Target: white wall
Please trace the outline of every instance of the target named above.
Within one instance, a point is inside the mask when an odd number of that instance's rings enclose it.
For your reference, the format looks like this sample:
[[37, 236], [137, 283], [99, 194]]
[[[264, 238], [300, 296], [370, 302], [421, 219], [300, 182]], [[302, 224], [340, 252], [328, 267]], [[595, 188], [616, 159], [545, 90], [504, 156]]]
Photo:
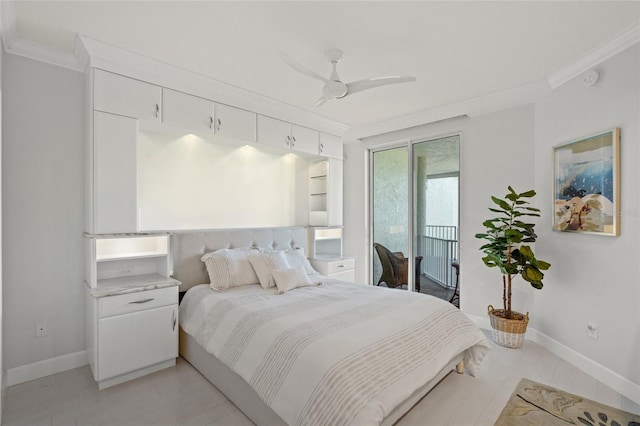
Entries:
[[[363, 225], [362, 218], [366, 218], [366, 169], [363, 165], [367, 147], [399, 140], [426, 138], [448, 132], [461, 131], [461, 224], [461, 309], [475, 318], [486, 318], [486, 305], [501, 303], [501, 283], [496, 271], [485, 267], [478, 249], [482, 243], [473, 236], [482, 230], [481, 222], [489, 216], [490, 195], [503, 195], [510, 184], [519, 192], [532, 188], [538, 193], [534, 204], [543, 211], [536, 230], [539, 238], [535, 248], [537, 256], [553, 264], [545, 278], [545, 287], [541, 292], [520, 281], [514, 290], [514, 309], [531, 313], [530, 327], [537, 331], [528, 335], [634, 400], [640, 401], [640, 369], [637, 364], [640, 351], [640, 237], [640, 169], [638, 165], [640, 157], [640, 45], [636, 45], [598, 66], [603, 79], [596, 87], [588, 88], [577, 78], [555, 89], [551, 94], [533, 104], [466, 119], [456, 126], [455, 122], [423, 126], [351, 143], [346, 148], [345, 177], [345, 253], [358, 256], [356, 274], [358, 282], [366, 278], [368, 250], [372, 242], [368, 240], [368, 223]], [[610, 237], [552, 232], [552, 206], [553, 146], [614, 127], [621, 127], [621, 236]], [[588, 321], [599, 324], [600, 339], [594, 341], [585, 335]]]
[[[636, 384], [640, 384], [640, 283], [640, 166], [640, 44], [630, 48], [597, 67], [603, 77], [596, 87], [586, 87], [579, 78], [570, 81], [536, 104], [535, 151], [536, 171], [535, 184], [542, 201], [552, 201], [553, 146], [614, 127], [621, 128], [621, 186], [620, 237], [551, 232], [551, 215], [544, 216], [539, 232], [538, 248], [553, 264], [547, 275], [546, 288], [535, 296], [535, 314], [531, 326]], [[589, 321], [599, 324], [599, 340], [587, 338], [586, 329]]]
[[[367, 150], [372, 147], [388, 145], [394, 141], [421, 141], [453, 134], [460, 134], [460, 240], [461, 285], [463, 289], [462, 306], [464, 311], [483, 316], [489, 303], [497, 304], [501, 296], [501, 281], [495, 270], [488, 270], [481, 261], [481, 254], [477, 249], [482, 243], [473, 236], [482, 230], [481, 224], [489, 216], [487, 208], [491, 205], [490, 195], [505, 195], [509, 184], [520, 192], [533, 188], [533, 106], [529, 105], [482, 116], [423, 126], [369, 138], [364, 141], [350, 142], [344, 147], [348, 155], [345, 161], [345, 248], [345, 254], [356, 256], [356, 281], [366, 282], [369, 267], [367, 257], [373, 242], [369, 240], [368, 222], [364, 224], [362, 218], [367, 217], [367, 197], [368, 186], [366, 179]], [[529, 291], [524, 287], [522, 298], [516, 293], [515, 307], [521, 307], [528, 298]], [[509, 155], [516, 156], [516, 161], [506, 161]]]
[[207, 138], [191, 134], [177, 133], [165, 127], [162, 132], [140, 132], [138, 138], [138, 188], [141, 230], [162, 230], [289, 226], [307, 226], [309, 221], [309, 161], [293, 153], [285, 154], [284, 150], [272, 151], [252, 145], [244, 145], [237, 141], [226, 142], [215, 136]]
[[[83, 126], [84, 84], [83, 74], [6, 53], [3, 63], [3, 134], [2, 175], [4, 295], [3, 300], [5, 364], [10, 382], [12, 369], [37, 362], [84, 351], [83, 265], [84, 261], [83, 229], [84, 225], [84, 161]], [[49, 335], [35, 339], [36, 321], [47, 321]]]

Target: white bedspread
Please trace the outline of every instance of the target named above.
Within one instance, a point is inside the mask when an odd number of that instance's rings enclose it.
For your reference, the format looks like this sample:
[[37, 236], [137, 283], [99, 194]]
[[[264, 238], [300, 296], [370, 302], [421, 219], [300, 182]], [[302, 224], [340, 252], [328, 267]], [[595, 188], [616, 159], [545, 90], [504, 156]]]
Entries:
[[199, 344], [246, 380], [258, 394], [287, 424], [294, 425], [377, 425], [398, 405], [431, 379], [457, 354], [464, 352], [465, 367], [470, 374], [475, 373], [488, 347], [485, 337], [472, 321], [450, 304], [434, 297], [403, 291], [342, 282], [323, 278], [324, 285], [296, 289], [278, 296], [275, 289], [264, 290], [258, 284], [217, 292], [204, 285], [194, 287], [187, 292], [180, 306], [180, 323], [184, 331], [194, 337]]

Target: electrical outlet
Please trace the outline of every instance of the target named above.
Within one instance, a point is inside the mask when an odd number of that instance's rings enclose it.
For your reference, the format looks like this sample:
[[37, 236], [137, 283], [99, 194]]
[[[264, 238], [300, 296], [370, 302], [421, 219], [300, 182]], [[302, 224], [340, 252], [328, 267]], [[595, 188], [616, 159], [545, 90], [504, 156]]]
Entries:
[[40, 321], [42, 322], [37, 322], [35, 325], [35, 337], [42, 337], [47, 335], [47, 325], [46, 321]]
[[118, 270], [118, 276], [128, 276], [133, 275], [133, 268], [122, 268]]
[[588, 336], [594, 339], [598, 339], [598, 325], [595, 323], [589, 322], [587, 325], [587, 336]]

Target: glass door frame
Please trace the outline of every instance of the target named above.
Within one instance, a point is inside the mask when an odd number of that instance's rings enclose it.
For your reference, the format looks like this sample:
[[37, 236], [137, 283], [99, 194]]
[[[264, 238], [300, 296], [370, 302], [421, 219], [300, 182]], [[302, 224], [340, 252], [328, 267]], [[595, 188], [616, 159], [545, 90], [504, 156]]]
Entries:
[[[374, 158], [374, 153], [397, 148], [407, 147], [407, 161], [408, 171], [407, 175], [408, 203], [408, 228], [407, 232], [408, 282], [407, 291], [415, 292], [415, 274], [411, 272], [415, 270], [415, 243], [416, 233], [414, 208], [415, 210], [414, 159], [414, 145], [421, 143], [444, 138], [458, 136], [459, 145], [462, 146], [462, 131], [456, 130], [421, 137], [401, 140], [386, 144], [379, 145], [367, 148], [368, 161], [367, 186], [368, 201], [367, 204], [368, 212], [367, 216], [368, 222], [368, 232], [369, 246], [368, 254], [369, 258], [365, 265], [367, 269], [367, 281], [373, 285], [373, 268], [375, 252], [373, 246], [374, 224], [373, 188], [374, 170], [373, 164]], [[458, 206], [460, 206], [460, 189], [461, 183], [459, 170], [458, 177]], [[458, 208], [458, 223], [460, 223], [460, 208]], [[458, 159], [460, 163], [460, 156]]]

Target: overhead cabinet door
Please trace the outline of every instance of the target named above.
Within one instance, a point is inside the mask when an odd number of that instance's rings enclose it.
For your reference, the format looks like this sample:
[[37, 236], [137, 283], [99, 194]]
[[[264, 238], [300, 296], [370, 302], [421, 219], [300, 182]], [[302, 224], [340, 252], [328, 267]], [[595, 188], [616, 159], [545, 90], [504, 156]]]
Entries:
[[314, 154], [318, 154], [319, 141], [318, 136], [319, 132], [315, 130], [286, 122], [269, 117], [258, 115], [257, 122], [257, 142], [280, 147], [287, 148], [295, 151]]
[[293, 124], [291, 126], [292, 148], [293, 150], [312, 154], [318, 154], [319, 140], [319, 132], [315, 130], [297, 125]]
[[136, 119], [102, 112], [94, 112], [94, 183], [93, 188], [94, 210], [94, 220], [93, 233], [100, 234], [137, 232], [137, 139], [138, 123]]
[[324, 133], [320, 133], [320, 140], [319, 151], [320, 155], [332, 158], [339, 159], [343, 159], [343, 147], [342, 138], [332, 135]]
[[258, 143], [262, 143], [283, 148], [290, 148], [290, 124], [286, 122], [269, 117], [259, 115], [257, 119], [257, 139]]
[[174, 126], [197, 132], [214, 132], [214, 103], [210, 100], [180, 92], [169, 89], [163, 89], [163, 103], [164, 107], [163, 116], [163, 123]]
[[216, 134], [248, 142], [256, 142], [256, 114], [252, 112], [222, 104], [215, 104], [215, 116]]
[[126, 116], [143, 120], [160, 121], [161, 113], [161, 103], [162, 91], [161, 87], [148, 83], [97, 69], [94, 69], [94, 110], [103, 111]]

